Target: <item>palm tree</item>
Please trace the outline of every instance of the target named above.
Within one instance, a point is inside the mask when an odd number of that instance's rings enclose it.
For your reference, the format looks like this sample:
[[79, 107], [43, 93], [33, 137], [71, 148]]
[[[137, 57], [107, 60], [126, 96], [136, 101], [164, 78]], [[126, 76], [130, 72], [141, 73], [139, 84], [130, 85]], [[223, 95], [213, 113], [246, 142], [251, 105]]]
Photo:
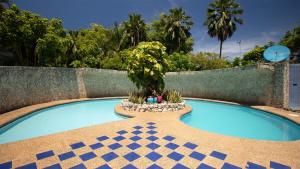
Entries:
[[129, 20], [124, 22], [124, 24], [125, 32], [127, 36], [130, 40], [129, 39], [130, 46], [134, 46], [138, 45], [139, 42], [146, 40], [146, 25], [144, 21], [141, 16], [141, 15], [133, 13], [129, 15]]
[[210, 7], [207, 10], [207, 19], [205, 23], [204, 23], [208, 28], [208, 34], [212, 37], [217, 37], [220, 42], [220, 49], [219, 58], [221, 58], [222, 54], [222, 47], [223, 43], [226, 39], [231, 37], [237, 28], [237, 24], [243, 24], [243, 21], [239, 16], [243, 14], [243, 9], [241, 9], [240, 5], [233, 0], [217, 0], [209, 4]]
[[172, 8], [174, 9], [170, 9], [170, 14], [168, 15], [162, 15], [162, 19], [165, 19], [165, 24], [166, 39], [167, 43], [168, 53], [172, 53], [176, 51], [179, 52], [180, 48], [184, 46], [182, 45], [185, 44], [187, 39], [191, 37], [191, 33], [189, 31], [191, 28], [193, 24], [191, 17], [186, 15], [184, 10], [181, 8]]

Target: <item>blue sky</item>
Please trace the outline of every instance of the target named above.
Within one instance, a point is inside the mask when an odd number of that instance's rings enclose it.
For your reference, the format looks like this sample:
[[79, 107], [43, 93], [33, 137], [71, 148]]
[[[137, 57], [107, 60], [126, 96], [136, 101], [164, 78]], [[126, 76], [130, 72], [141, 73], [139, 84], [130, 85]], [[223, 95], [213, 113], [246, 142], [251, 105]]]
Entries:
[[[127, 19], [129, 13], [135, 12], [141, 14], [148, 24], [154, 19], [158, 19], [161, 12], [166, 12], [173, 7], [183, 7], [187, 14], [191, 16], [194, 22], [194, 25], [191, 31], [195, 41], [194, 48], [194, 52], [204, 51], [211, 52], [218, 52], [219, 48], [219, 42], [215, 39], [210, 38], [207, 34], [207, 30], [203, 23], [206, 17], [206, 10], [209, 4], [213, 0], [13, 0], [21, 9], [32, 11], [39, 14], [44, 17], [51, 18], [61, 18], [65, 27], [69, 29], [87, 28], [92, 23], [98, 23], [108, 27], [112, 26], [115, 21], [121, 22]], [[250, 50], [256, 45], [264, 44], [269, 41], [278, 41], [284, 34], [288, 30], [300, 25], [300, 0], [237, 0], [241, 5], [244, 10], [243, 18], [245, 22], [242, 26], [239, 26], [233, 37], [227, 40], [224, 45], [223, 52], [223, 56], [229, 56], [229, 59], [240, 55], [240, 50], [237, 41], [242, 40], [241, 47], [243, 53]]]

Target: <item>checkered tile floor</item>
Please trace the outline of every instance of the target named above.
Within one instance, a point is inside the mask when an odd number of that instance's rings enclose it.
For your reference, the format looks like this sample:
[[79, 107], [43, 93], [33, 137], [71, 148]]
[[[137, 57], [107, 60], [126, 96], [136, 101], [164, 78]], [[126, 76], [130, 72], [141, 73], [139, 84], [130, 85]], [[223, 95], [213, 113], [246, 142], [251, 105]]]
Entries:
[[185, 140], [176, 138], [170, 135], [158, 136], [156, 123], [150, 122], [146, 123], [146, 124], [134, 126], [131, 130], [121, 130], [111, 134], [112, 135], [102, 135], [94, 139], [94, 143], [90, 144], [82, 141], [71, 144], [68, 152], [56, 152], [52, 150], [41, 152], [35, 155], [35, 161], [28, 161], [20, 166], [15, 166], [14, 161], [0, 162], [0, 169], [16, 168], [21, 169], [33, 169], [37, 168], [54, 169], [68, 168], [73, 169], [83, 169], [87, 168], [106, 169], [114, 168], [131, 169], [141, 168], [154, 169], [168, 168], [179, 169], [197, 168], [200, 169], [212, 169], [216, 168], [229, 169], [239, 169], [243, 168], [254, 169], [263, 169], [267, 168], [280, 169], [289, 169], [289, 166], [271, 161], [269, 166], [263, 166], [248, 161], [244, 166], [239, 166], [226, 162], [227, 155], [226, 152], [212, 151], [202, 151], [201, 146]]

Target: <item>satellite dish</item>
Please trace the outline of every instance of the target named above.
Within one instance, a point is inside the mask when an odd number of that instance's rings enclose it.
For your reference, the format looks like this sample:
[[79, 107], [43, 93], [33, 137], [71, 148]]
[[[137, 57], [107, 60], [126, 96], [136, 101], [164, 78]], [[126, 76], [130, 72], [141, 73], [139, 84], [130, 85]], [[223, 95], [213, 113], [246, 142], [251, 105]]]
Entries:
[[289, 59], [290, 53], [290, 49], [285, 46], [279, 45], [275, 45], [270, 47], [265, 50], [263, 55], [265, 59], [271, 62], [279, 62], [287, 59], [288, 57]]

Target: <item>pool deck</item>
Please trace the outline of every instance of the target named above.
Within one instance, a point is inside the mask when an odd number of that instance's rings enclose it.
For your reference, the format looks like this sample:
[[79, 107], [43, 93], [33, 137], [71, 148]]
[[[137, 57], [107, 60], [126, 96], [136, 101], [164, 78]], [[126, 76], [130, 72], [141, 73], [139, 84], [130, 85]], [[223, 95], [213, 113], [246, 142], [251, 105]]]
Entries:
[[[184, 114], [192, 110], [188, 105], [185, 110], [175, 112], [153, 113], [144, 113], [124, 112], [120, 107], [116, 107], [116, 111], [124, 115], [134, 117], [124, 120], [102, 124], [34, 138], [0, 145], [0, 168], [31, 168], [78, 168], [135, 168], [200, 168], [204, 169], [217, 168], [229, 169], [242, 168], [256, 169], [265, 168], [281, 169], [290, 168], [300, 169], [300, 140], [287, 142], [263, 141], [226, 136], [197, 129], [184, 124], [178, 119]], [[10, 121], [36, 110], [50, 106], [89, 99], [72, 99], [52, 102], [29, 106], [0, 115], [0, 126], [2, 126]], [[251, 106], [255, 108], [271, 112], [278, 115], [283, 116], [300, 124], [300, 119], [299, 114], [281, 109], [265, 106]]]

